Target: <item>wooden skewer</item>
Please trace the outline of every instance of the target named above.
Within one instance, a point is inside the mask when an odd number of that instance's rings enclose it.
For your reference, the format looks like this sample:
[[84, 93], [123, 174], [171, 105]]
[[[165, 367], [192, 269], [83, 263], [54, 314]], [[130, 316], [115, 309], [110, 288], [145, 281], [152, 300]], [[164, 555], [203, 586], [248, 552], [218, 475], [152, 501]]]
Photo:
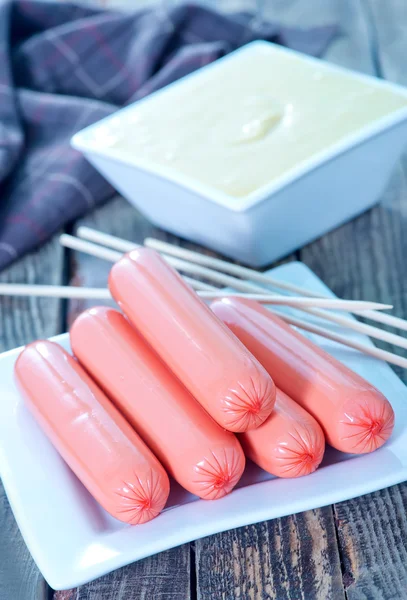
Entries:
[[[60, 243], [64, 246], [99, 258], [113, 263], [117, 262], [122, 256], [122, 252], [118, 252], [114, 250], [88, 241], [82, 240], [67, 234], [62, 234], [60, 237]], [[212, 286], [194, 279], [188, 277], [184, 277], [184, 280], [196, 290], [211, 290]], [[263, 289], [261, 293], [265, 293]]]
[[[71, 286], [60, 286], [17, 284], [0, 284], [0, 295], [19, 296], [43, 296], [70, 299], [78, 298], [103, 300], [111, 298], [108, 288], [86, 288]], [[294, 307], [298, 306], [302, 306], [303, 298], [279, 296], [264, 294], [247, 294], [228, 292], [216, 289], [212, 290], [206, 289], [204, 290], [197, 290], [197, 294], [204, 299], [210, 300], [225, 297], [241, 297], [255, 300], [258, 302], [273, 305], [282, 305]], [[304, 299], [313, 303], [315, 299]], [[204, 283], [207, 288], [211, 287]]]
[[390, 352], [377, 348], [374, 346], [368, 346], [360, 342], [355, 341], [341, 335], [332, 332], [324, 328], [309, 323], [300, 319], [285, 315], [279, 311], [272, 311], [277, 315], [291, 325], [297, 327], [339, 343], [359, 351], [363, 353], [379, 359], [395, 365], [407, 368], [407, 359]]
[[189, 284], [195, 291], [210, 291], [217, 290], [217, 288], [207, 283], [184, 276], [183, 278], [185, 282]]
[[[332, 322], [336, 324], [369, 336], [373, 338], [382, 340], [407, 350], [407, 339], [400, 336], [360, 322], [316, 308], [308, 308], [302, 305], [301, 310], [319, 318]], [[195, 265], [171, 256], [171, 264], [176, 268], [185, 272], [193, 273], [216, 282], [233, 288], [241, 292], [258, 293], [264, 292], [264, 287], [226, 275], [200, 265]], [[121, 247], [124, 251], [128, 251], [135, 246], [130, 242], [102, 234], [105, 242], [114, 243], [116, 247]], [[84, 234], [83, 229], [80, 234]]]
[[103, 232], [98, 231], [88, 227], [80, 226], [76, 232], [77, 236], [83, 239], [112, 248], [123, 253], [133, 250], [134, 248], [141, 247], [141, 245]]
[[[244, 292], [250, 291], [248, 288], [248, 283], [227, 275], [175, 257], [171, 257], [164, 255], [165, 260], [175, 268], [183, 272], [201, 276], [221, 285], [232, 287], [237, 290]], [[324, 298], [306, 299], [301, 297], [292, 302], [284, 301], [283, 304], [289, 306], [305, 306], [344, 310], [348, 312], [357, 312], [372, 309], [380, 310], [392, 308], [391, 305], [385, 305], [378, 303], [359, 301]], [[80, 227], [77, 232], [79, 237], [100, 244], [104, 244], [121, 252], [127, 252], [139, 246], [120, 238], [84, 227]], [[72, 240], [70, 235], [68, 241], [71, 248], [80, 249], [80, 244]], [[62, 245], [67, 238], [65, 233], [61, 238]], [[258, 287], [257, 287], [257, 294], [266, 293]], [[284, 296], [275, 295], [279, 300], [283, 301]], [[280, 302], [271, 302], [271, 304], [280, 304]]]
[[[209, 268], [194, 264], [184, 260], [171, 257], [171, 263], [177, 270], [209, 279], [223, 286], [231, 287], [242, 292], [251, 292], [260, 294], [262, 289], [264, 294], [266, 288], [257, 285], [214, 270]], [[327, 298], [312, 298], [300, 296], [302, 302], [302, 306], [306, 307], [308, 306], [313, 307], [339, 309], [357, 313], [373, 306], [376, 309], [382, 310], [390, 306], [361, 301], [356, 301]], [[334, 320], [329, 317], [330, 313], [321, 313], [320, 316], [324, 315], [327, 320]], [[280, 299], [285, 298], [290, 298], [290, 296], [278, 296]], [[162, 254], [163, 258], [167, 260], [167, 255]], [[325, 305], [323, 301], [327, 301]], [[354, 321], [349, 322], [354, 323]]]
[[[304, 305], [301, 310], [314, 316], [319, 318], [353, 330], [368, 336], [385, 341], [401, 348], [407, 349], [407, 338], [391, 333], [361, 322], [317, 308], [308, 308]], [[178, 262], [177, 268], [187, 272], [193, 272], [197, 275], [214, 280], [225, 285], [243, 292], [256, 293], [260, 293], [265, 288], [250, 282], [246, 282], [227, 275], [223, 275], [206, 267], [196, 266], [196, 270], [193, 271], [191, 264], [177, 258]]]
[[[229, 274], [259, 283], [263, 285], [283, 290], [287, 292], [310, 297], [328, 297], [310, 291], [305, 288], [281, 281], [252, 269], [244, 267], [202, 254], [152, 238], [146, 238], [143, 243], [149, 247], [168, 254], [177, 257], [205, 266], [222, 271]], [[373, 310], [367, 310], [360, 314], [365, 318], [374, 321], [402, 330], [407, 331], [407, 320]], [[92, 231], [90, 228], [81, 228], [86, 235]]]
[[[317, 299], [283, 296], [279, 296], [275, 294], [265, 294], [262, 287], [260, 292], [239, 294], [237, 293], [230, 293], [220, 290], [213, 289], [209, 285], [188, 277], [184, 277], [185, 281], [190, 284], [192, 288], [199, 291], [199, 295], [206, 299], [213, 299], [227, 295], [242, 297], [253, 299], [259, 302], [274, 305], [282, 305], [301, 308], [304, 306], [320, 306], [348, 311], [353, 309], [354, 305], [353, 301], [346, 301], [331, 299]], [[114, 263], [121, 258], [122, 253], [111, 249], [106, 248], [92, 242], [86, 241], [63, 233], [60, 237], [61, 244], [72, 249], [82, 251]], [[169, 261], [173, 266], [183, 269], [190, 269], [193, 274], [199, 266], [195, 266], [175, 258]], [[233, 277], [226, 280], [224, 275], [215, 273], [219, 278], [219, 282], [227, 285], [231, 285], [236, 282]]]
[[[349, 347], [353, 348], [362, 352], [393, 364], [407, 368], [407, 360], [395, 354], [373, 347], [367, 346], [358, 342], [355, 342], [346, 337], [334, 333], [321, 327], [309, 323], [296, 318], [283, 315], [277, 311], [277, 313], [292, 325], [302, 328], [306, 330], [335, 341]], [[96, 256], [100, 256], [100, 248], [95, 244], [89, 244], [97, 252]], [[123, 240], [119, 240], [126, 244], [131, 244]], [[74, 238], [76, 246], [78, 241]], [[132, 249], [134, 246], [132, 243]]]
[[[111, 298], [110, 294], [108, 289], [100, 288], [91, 288], [66, 286], [33, 285], [27, 284], [0, 284], [0, 295], [29, 296], [42, 296], [75, 299], [89, 299], [106, 300]], [[273, 311], [289, 324], [311, 332], [332, 340], [371, 356], [405, 368], [407, 368], [407, 360], [392, 353], [354, 341], [302, 320], [283, 314], [278, 311]], [[201, 292], [203, 295], [212, 294], [209, 291]], [[225, 297], [225, 292], [214, 292]]]
[[[174, 245], [152, 238], [146, 238], [144, 242], [146, 246], [168, 254], [172, 256], [182, 258], [203, 266], [208, 266], [232, 275], [256, 282], [260, 283], [264, 286], [268, 286], [283, 290], [289, 293], [293, 293], [314, 298], [321, 297], [328, 297], [310, 291], [305, 288], [281, 281], [249, 268], [237, 265]], [[78, 230], [78, 235], [83, 238], [106, 244], [119, 250], [125, 253], [137, 245], [108, 234], [102, 233], [87, 227], [80, 227]], [[373, 310], [365, 310], [360, 313], [364, 318], [390, 326], [398, 329], [407, 331], [407, 320]], [[354, 312], [359, 315], [359, 310]]]
[[61, 245], [70, 249], [77, 250], [96, 257], [113, 263], [117, 262], [122, 257], [122, 253], [110, 248], [102, 246], [92, 242], [83, 240], [79, 240], [75, 237], [68, 234], [62, 234], [59, 239]]
[[[319, 307], [345, 311], [362, 310], [375, 304], [328, 298], [310, 298], [283, 296], [272, 294], [266, 294], [264, 288], [259, 287], [250, 297], [260, 302], [275, 305], [283, 305], [301, 308], [306, 307]], [[216, 282], [250, 294], [245, 282], [235, 278], [180, 259], [163, 255], [164, 259], [177, 269], [188, 273], [201, 275]], [[62, 245], [81, 251], [87, 252], [115, 263], [121, 256], [116, 250], [107, 249], [93, 242], [83, 240], [67, 234], [62, 234], [60, 240]], [[112, 240], [113, 236], [103, 234], [103, 243], [114, 243], [116, 248], [122, 248], [132, 243], [121, 240]], [[199, 284], [197, 280], [185, 277], [185, 279], [195, 290]], [[219, 290], [219, 294], [204, 296], [210, 298], [220, 297], [226, 293]], [[134, 249], [133, 244], [130, 249]]]
[[[301, 310], [315, 316], [353, 330], [368, 336], [379, 339], [399, 347], [407, 349], [407, 339], [402, 337], [364, 323], [360, 323], [351, 319], [315, 308], [310, 308], [302, 307]], [[194, 268], [194, 273], [227, 285], [242, 292], [247, 292], [257, 294], [264, 292], [264, 288], [256, 284], [240, 280], [199, 265], [193, 265], [180, 259], [172, 259], [171, 264], [182, 270], [188, 270], [191, 272]], [[78, 250], [87, 251], [85, 248], [90, 246], [100, 248], [95, 244], [67, 236], [70, 238], [70, 247], [74, 247]], [[66, 237], [66, 234], [60, 237]], [[132, 242], [125, 242], [130, 244]]]
[[[301, 310], [319, 318], [330, 321], [339, 325], [371, 337], [382, 340], [407, 350], [407, 339], [400, 336], [360, 322], [316, 308], [310, 308], [302, 307]], [[241, 292], [258, 293], [264, 292], [264, 287], [223, 274], [208, 268], [192, 264], [180, 259], [173, 257], [169, 257], [168, 262], [178, 269], [196, 274], [233, 288]], [[131, 242], [102, 234], [105, 241], [109, 241], [117, 246], [119, 245], [127, 251], [135, 247]], [[76, 248], [80, 250], [81, 242], [85, 244], [85, 240], [80, 240], [73, 238]], [[80, 234], [84, 234], [83, 229]], [[94, 244], [90, 244], [93, 246], [98, 246]]]
[[106, 288], [94, 288], [70, 286], [21, 284], [5, 283], [0, 283], [0, 296], [10, 296], [49, 297], [69, 299], [89, 299], [102, 300], [111, 299], [110, 291]]
[[316, 307], [325, 308], [330, 310], [353, 311], [355, 306], [355, 301], [350, 301], [331, 298], [307, 298], [295, 296], [286, 296], [274, 294], [260, 293], [235, 293], [219, 290], [210, 292], [199, 292], [199, 295], [204, 298], [213, 299], [228, 296], [240, 297], [248, 299], [252, 299], [263, 304], [284, 306], [302, 309], [306, 307]]

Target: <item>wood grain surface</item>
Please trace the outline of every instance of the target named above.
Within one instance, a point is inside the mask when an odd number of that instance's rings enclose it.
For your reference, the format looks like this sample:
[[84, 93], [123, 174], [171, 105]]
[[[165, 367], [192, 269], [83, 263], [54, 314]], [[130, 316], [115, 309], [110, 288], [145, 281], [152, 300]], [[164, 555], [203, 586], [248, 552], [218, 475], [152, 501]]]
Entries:
[[[53, 593], [54, 600], [165, 600], [235, 600], [297, 599], [407, 600], [407, 485], [403, 484], [340, 504], [219, 534], [143, 560], [76, 589]], [[407, 316], [407, 158], [397, 167], [379, 206], [302, 249], [296, 256], [312, 268], [336, 294], [349, 298], [366, 298], [393, 302], [397, 316]], [[337, 22], [340, 32], [325, 54], [328, 60], [407, 85], [405, 61], [407, 54], [407, 6], [403, 0], [274, 0], [265, 4], [265, 17], [288, 25], [310, 26]], [[2, 299], [0, 303], [0, 345], [2, 350], [62, 331], [88, 303], [43, 299]], [[102, 286], [106, 284], [109, 265], [100, 260], [75, 253], [63, 253], [55, 240], [40, 251], [24, 259], [1, 276], [2, 281], [41, 283], [72, 283], [78, 285]], [[4, 494], [0, 493], [0, 600], [43, 600], [51, 594], [25, 548]], [[118, 198], [80, 222], [137, 242], [150, 234], [184, 245], [193, 246], [157, 230], [123, 200]], [[407, 382], [407, 373], [400, 370], [398, 374]]]
[[336, 543], [335, 529], [332, 517], [332, 509], [328, 507], [274, 520], [212, 536], [196, 542], [197, 591], [199, 600], [223, 599], [221, 600], [272, 598], [283, 600], [322, 598], [336, 600], [345, 599], [340, 564]]
[[190, 593], [190, 563], [189, 544], [173, 550], [167, 551], [135, 563], [113, 572], [106, 576], [79, 588], [62, 592], [55, 592], [53, 600], [188, 600], [192, 597]]

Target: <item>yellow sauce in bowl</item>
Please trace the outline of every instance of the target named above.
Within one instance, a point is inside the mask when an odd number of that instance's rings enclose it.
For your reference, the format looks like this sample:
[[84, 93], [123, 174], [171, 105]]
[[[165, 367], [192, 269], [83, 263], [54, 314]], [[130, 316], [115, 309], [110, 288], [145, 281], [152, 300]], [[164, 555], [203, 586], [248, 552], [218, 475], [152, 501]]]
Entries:
[[100, 142], [115, 150], [116, 154], [141, 158], [153, 165], [166, 167], [234, 197], [243, 197], [271, 182], [316, 154], [378, 119], [407, 106], [407, 96], [369, 81], [363, 81], [352, 75], [333, 70], [325, 63], [314, 63], [267, 45], [236, 53], [236, 58], [224, 61], [217, 67], [165, 90], [136, 105], [106, 130], [100, 130]]

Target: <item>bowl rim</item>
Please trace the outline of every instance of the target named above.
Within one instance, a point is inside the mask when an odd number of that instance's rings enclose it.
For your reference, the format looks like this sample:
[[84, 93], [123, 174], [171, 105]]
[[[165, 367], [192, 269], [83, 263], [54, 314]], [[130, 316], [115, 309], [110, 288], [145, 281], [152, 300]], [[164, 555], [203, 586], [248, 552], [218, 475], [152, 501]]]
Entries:
[[330, 72], [339, 73], [381, 89], [387, 89], [407, 97], [407, 87], [346, 68], [264, 40], [257, 40], [247, 44], [223, 57], [163, 87], [149, 95], [122, 108], [77, 132], [71, 139], [71, 146], [85, 154], [89, 154], [144, 171], [176, 184], [208, 200], [234, 212], [243, 212], [262, 202], [311, 172], [349, 150], [390, 129], [407, 120], [407, 105], [375, 120], [354, 132], [346, 135], [338, 141], [319, 151], [289, 169], [281, 175], [250, 193], [241, 197], [233, 196], [198, 181], [194, 178], [176, 171], [170, 167], [161, 166], [147, 160], [122, 153], [110, 148], [102, 148], [91, 140], [92, 133], [102, 125], [110, 123], [124, 114], [130, 112], [143, 103], [172, 89], [182, 87], [194, 78], [209, 74], [214, 69], [221, 68], [227, 61], [234, 60], [241, 54], [266, 49], [297, 57], [307, 63], [319, 66]]

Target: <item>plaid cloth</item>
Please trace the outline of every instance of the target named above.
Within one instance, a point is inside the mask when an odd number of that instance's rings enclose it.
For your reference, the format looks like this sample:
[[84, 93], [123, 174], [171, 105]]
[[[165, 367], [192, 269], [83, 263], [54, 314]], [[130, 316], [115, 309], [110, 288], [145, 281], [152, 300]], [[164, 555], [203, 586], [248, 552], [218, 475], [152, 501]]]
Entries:
[[93, 9], [65, 2], [48, 3], [31, 0], [0, 1], [0, 268], [4, 268], [18, 257], [42, 243], [69, 222], [113, 196], [113, 189], [69, 144], [71, 136], [80, 129], [108, 115], [118, 108], [139, 98], [255, 39], [267, 39], [315, 55], [321, 54], [335, 34], [335, 27], [320, 28], [310, 31], [287, 29], [271, 24], [257, 24], [249, 14], [221, 15], [196, 5], [181, 5], [166, 9], [163, 4], [131, 14]]

